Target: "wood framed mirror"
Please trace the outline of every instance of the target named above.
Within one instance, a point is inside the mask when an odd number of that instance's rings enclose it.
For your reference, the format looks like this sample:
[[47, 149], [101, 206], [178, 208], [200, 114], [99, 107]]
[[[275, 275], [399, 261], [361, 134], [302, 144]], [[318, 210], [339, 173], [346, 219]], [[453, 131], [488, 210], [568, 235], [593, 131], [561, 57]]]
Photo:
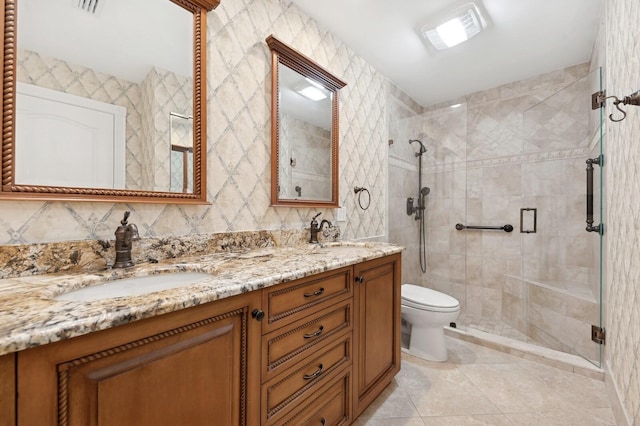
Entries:
[[[3, 0], [2, 98], [3, 102], [2, 139], [0, 144], [1, 172], [0, 200], [47, 200], [206, 204], [206, 13], [218, 6], [220, 0], [160, 0], [151, 4], [145, 0], [74, 2], [67, 0]], [[179, 129], [172, 128], [171, 118], [175, 113], [185, 118]], [[175, 138], [180, 138], [183, 152], [176, 156], [172, 149]], [[178, 183], [172, 183], [171, 174], [180, 177]]]
[[338, 168], [339, 136], [339, 90], [347, 84], [339, 79], [306, 56], [270, 35], [266, 41], [272, 53], [271, 188], [271, 206], [339, 207], [338, 188], [339, 179]]

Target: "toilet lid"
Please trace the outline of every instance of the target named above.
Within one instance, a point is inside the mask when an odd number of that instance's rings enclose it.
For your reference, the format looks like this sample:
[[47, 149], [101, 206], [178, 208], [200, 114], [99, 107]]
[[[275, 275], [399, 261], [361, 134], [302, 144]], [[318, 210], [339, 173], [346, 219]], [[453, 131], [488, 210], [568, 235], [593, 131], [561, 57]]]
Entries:
[[448, 295], [428, 288], [410, 284], [403, 284], [401, 288], [401, 298], [406, 305], [412, 306], [418, 308], [422, 307], [443, 308], [454, 309], [459, 307], [459, 301]]

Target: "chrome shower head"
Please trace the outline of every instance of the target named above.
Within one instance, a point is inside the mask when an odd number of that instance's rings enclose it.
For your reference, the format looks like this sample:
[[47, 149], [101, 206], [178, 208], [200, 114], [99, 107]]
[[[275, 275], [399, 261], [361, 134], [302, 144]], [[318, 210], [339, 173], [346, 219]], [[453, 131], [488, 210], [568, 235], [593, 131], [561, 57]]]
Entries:
[[423, 143], [419, 140], [415, 139], [413, 140], [409, 140], [409, 142], [410, 144], [416, 142], [420, 145], [420, 147], [419, 152], [415, 153], [415, 157], [420, 156], [426, 152], [427, 150]]

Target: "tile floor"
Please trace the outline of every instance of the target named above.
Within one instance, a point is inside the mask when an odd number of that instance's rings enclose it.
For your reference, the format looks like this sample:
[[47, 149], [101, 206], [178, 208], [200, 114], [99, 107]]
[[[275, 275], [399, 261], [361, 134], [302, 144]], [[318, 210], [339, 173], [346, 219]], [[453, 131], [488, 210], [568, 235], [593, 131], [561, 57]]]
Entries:
[[448, 337], [449, 359], [446, 363], [428, 362], [403, 353], [401, 371], [387, 388], [355, 422], [355, 426], [465, 426], [470, 425], [539, 426], [569, 426], [616, 425], [607, 399], [604, 382], [545, 365], [536, 363], [485, 347]]

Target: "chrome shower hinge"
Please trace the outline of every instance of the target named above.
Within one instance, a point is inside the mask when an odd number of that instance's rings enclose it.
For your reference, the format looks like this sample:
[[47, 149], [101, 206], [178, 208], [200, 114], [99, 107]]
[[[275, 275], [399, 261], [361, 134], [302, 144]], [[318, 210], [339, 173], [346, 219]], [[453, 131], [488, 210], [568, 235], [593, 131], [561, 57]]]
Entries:
[[605, 328], [594, 325], [592, 325], [591, 337], [592, 341], [598, 344], [604, 345], [605, 344], [606, 336]]

